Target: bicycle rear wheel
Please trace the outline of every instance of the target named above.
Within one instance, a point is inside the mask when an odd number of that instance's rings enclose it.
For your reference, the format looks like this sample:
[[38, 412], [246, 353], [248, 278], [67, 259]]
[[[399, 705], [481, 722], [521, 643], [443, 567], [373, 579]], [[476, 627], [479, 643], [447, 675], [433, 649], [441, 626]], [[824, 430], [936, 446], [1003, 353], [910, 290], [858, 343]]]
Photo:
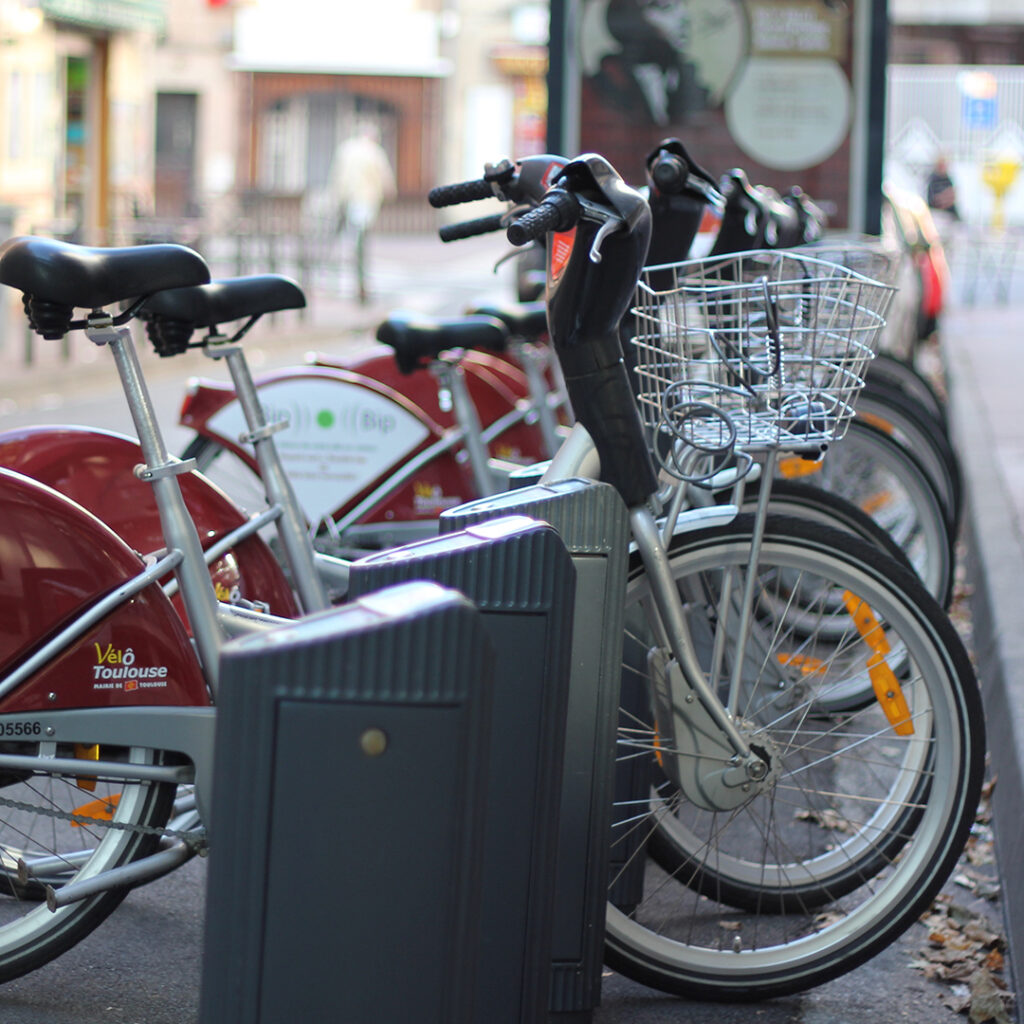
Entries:
[[[87, 776], [89, 760], [84, 760], [82, 777], [0, 770], [0, 983], [34, 970], [65, 952], [97, 927], [127, 895], [127, 888], [104, 892], [51, 912], [43, 901], [46, 885], [57, 889], [70, 882], [89, 878], [154, 852], [160, 837], [154, 830], [167, 823], [176, 788], [167, 783], [105, 781]], [[6, 743], [0, 744], [0, 753], [75, 757], [75, 748], [53, 743]], [[163, 756], [151, 750], [102, 748], [101, 757], [143, 764], [159, 763]]]
[[[855, 539], [817, 525], [770, 517], [756, 571], [757, 591], [735, 718], [749, 742], [765, 753], [770, 779], [729, 810], [705, 809], [686, 799], [672, 760], [686, 755], [653, 725], [646, 666], [661, 642], [644, 572], [635, 565], [629, 584], [619, 754], [621, 774], [613, 833], [613, 871], [607, 920], [606, 961], [623, 974], [665, 991], [711, 999], [755, 999], [800, 991], [851, 969], [881, 950], [915, 920], [953, 869], [973, 821], [983, 773], [984, 742], [980, 696], [962, 645], [942, 611], [911, 575]], [[750, 560], [751, 518], [742, 516], [727, 527], [677, 538], [669, 553], [701, 663], [709, 665], [727, 569], [742, 581]], [[905, 713], [895, 714], [889, 690], [906, 702]]]

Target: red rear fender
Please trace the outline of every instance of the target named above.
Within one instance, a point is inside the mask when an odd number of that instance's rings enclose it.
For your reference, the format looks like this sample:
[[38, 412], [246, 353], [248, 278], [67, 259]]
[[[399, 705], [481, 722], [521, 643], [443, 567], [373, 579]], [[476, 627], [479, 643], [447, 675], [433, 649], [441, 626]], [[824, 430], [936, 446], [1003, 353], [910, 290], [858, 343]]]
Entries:
[[[96, 602], [143, 570], [141, 558], [91, 513], [45, 485], [5, 469], [0, 469], [0, 541], [3, 553], [0, 577], [0, 685], [9, 672]], [[105, 706], [118, 703], [207, 704], [209, 695], [183, 626], [161, 589], [154, 583], [120, 606], [48, 664], [0, 699], [0, 713], [41, 708]], [[137, 666], [133, 673], [119, 673], [120, 689], [98, 685], [116, 680], [104, 670], [115, 663], [124, 668]]]
[[[136, 476], [133, 468], [144, 460], [136, 441], [116, 433], [77, 427], [31, 427], [0, 433], [0, 465], [41, 481], [90, 511], [136, 551], [144, 554], [166, 547], [152, 488]], [[299, 611], [284, 574], [266, 544], [257, 536], [251, 536], [210, 567], [222, 601], [234, 595], [267, 603], [274, 614], [292, 618]], [[205, 549], [244, 523], [247, 519], [225, 494], [199, 473], [179, 475], [182, 492]]]

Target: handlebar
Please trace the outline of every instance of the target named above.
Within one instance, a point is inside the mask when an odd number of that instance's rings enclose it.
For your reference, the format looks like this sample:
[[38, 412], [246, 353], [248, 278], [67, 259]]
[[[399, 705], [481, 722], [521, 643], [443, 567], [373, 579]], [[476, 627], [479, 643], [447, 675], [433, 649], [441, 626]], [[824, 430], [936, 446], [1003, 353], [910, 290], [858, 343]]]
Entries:
[[504, 217], [500, 213], [472, 220], [443, 226], [439, 229], [439, 236], [442, 242], [455, 241], [500, 230], [504, 225]]
[[542, 238], [549, 232], [565, 231], [572, 227], [579, 219], [581, 212], [580, 203], [572, 193], [561, 189], [551, 189], [540, 204], [511, 223], [507, 230], [507, 239], [512, 245], [520, 246]]
[[435, 187], [428, 194], [428, 201], [432, 207], [440, 208], [488, 198], [494, 198], [497, 194], [491, 181], [480, 179]]
[[651, 163], [649, 169], [651, 180], [659, 191], [669, 193], [679, 192], [685, 184], [689, 170], [689, 165], [680, 155], [661, 150]]
[[[514, 163], [506, 159], [488, 166], [480, 179], [435, 187], [428, 195], [428, 200], [433, 207], [440, 208], [486, 199], [497, 199], [519, 207], [533, 208], [542, 202], [550, 186], [568, 162], [565, 158], [549, 154], [538, 154]], [[444, 225], [439, 232], [442, 241], [452, 241], [498, 230], [505, 225], [485, 217], [456, 224]]]

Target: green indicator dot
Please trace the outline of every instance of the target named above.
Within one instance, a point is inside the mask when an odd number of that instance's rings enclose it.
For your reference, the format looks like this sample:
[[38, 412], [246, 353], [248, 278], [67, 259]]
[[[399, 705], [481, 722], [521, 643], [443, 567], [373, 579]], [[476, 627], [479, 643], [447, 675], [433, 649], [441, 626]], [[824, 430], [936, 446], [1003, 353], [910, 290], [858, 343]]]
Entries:
[[321, 428], [328, 429], [334, 426], [335, 418], [334, 414], [329, 410], [324, 409], [317, 414], [316, 421]]

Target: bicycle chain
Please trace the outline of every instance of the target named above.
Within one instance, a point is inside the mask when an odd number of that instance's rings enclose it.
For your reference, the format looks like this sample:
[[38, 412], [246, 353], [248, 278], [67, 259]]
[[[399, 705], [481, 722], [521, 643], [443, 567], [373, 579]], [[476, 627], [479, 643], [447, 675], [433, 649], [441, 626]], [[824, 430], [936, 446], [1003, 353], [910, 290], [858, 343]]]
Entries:
[[206, 844], [205, 834], [197, 836], [195, 832], [188, 832], [161, 827], [121, 822], [49, 808], [10, 799], [0, 796], [0, 804], [14, 809], [53, 818], [70, 821], [79, 825], [88, 825], [122, 831], [162, 836], [169, 836], [185, 840], [187, 844], [198, 849]]

